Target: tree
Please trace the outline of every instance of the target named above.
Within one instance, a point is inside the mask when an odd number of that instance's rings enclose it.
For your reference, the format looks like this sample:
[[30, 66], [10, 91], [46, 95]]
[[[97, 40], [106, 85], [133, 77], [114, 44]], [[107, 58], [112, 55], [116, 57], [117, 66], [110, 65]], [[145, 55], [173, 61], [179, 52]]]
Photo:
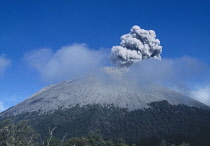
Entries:
[[39, 143], [36, 142], [36, 140], [38, 136], [34, 130], [29, 126], [27, 121], [21, 121], [17, 124], [15, 125], [13, 121], [11, 119], [7, 119], [0, 123], [0, 145], [3, 146], [35, 146]]
[[84, 137], [79, 137], [81, 138], [71, 138], [63, 145], [66, 146], [90, 146], [89, 140], [88, 139]]
[[[166, 142], [167, 141], [163, 139], [159, 145], [160, 146], [175, 146], [175, 144], [171, 144]], [[183, 142], [182, 144], [178, 145], [179, 146], [190, 146], [190, 144], [188, 143]]]

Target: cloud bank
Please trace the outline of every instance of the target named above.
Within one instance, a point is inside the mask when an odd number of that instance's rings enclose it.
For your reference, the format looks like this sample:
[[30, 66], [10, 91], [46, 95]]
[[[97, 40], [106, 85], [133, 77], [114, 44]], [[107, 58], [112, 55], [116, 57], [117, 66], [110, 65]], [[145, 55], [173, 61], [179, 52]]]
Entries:
[[200, 101], [201, 102], [210, 106], [210, 84], [209, 86], [201, 87], [197, 88], [190, 92], [192, 98], [193, 98]]
[[121, 41], [120, 46], [113, 46], [111, 50], [111, 52], [110, 61], [115, 65], [122, 67], [127, 67], [134, 63], [138, 62], [144, 59], [152, 58], [161, 59], [161, 57], [160, 55], [162, 51], [162, 47], [160, 46], [160, 42], [156, 37], [155, 31], [151, 30], [147, 30], [141, 29], [138, 25], [137, 27], [136, 25], [132, 27], [130, 33], [121, 36]]
[[105, 65], [105, 61], [104, 61], [107, 55], [107, 53], [103, 50], [93, 50], [89, 48], [84, 44], [75, 44], [73, 45], [65, 46], [61, 48], [55, 52], [54, 53], [52, 49], [45, 49], [35, 50], [25, 54], [25, 59], [32, 68], [33, 68], [40, 73], [41, 77], [46, 81], [60, 81], [68, 79], [82, 74], [102, 66]]
[[[208, 65], [201, 61], [195, 58], [185, 56], [185, 57], [178, 58], [174, 59], [165, 59], [165, 58], [160, 61], [161, 60], [152, 59], [144, 60], [137, 64], [132, 65], [128, 73], [129, 75], [134, 77], [139, 83], [140, 84], [146, 86], [155, 83], [159, 83], [175, 90], [202, 102], [206, 104], [210, 105], [210, 92], [209, 87], [205, 87], [209, 84], [210, 80], [210, 68]], [[205, 88], [201, 88], [204, 86]]]
[[10, 59], [9, 59], [3, 55], [0, 55], [0, 76], [3, 75], [6, 69], [11, 63]]
[[7, 109], [7, 107], [5, 107], [3, 102], [0, 102], [0, 112], [1, 112]]

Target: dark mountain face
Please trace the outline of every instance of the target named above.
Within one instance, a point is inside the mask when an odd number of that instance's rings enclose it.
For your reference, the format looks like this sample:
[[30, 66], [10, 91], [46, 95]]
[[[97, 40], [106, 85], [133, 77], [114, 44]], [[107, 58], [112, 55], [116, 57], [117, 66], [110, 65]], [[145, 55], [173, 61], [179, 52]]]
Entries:
[[66, 136], [66, 138], [71, 137], [87, 135], [89, 133], [99, 131], [105, 138], [114, 140], [122, 138], [131, 144], [146, 145], [158, 145], [161, 139], [165, 139], [172, 143], [180, 143], [184, 141], [191, 143], [191, 145], [210, 145], [210, 112], [209, 107], [191, 98], [162, 86], [157, 84], [152, 84], [145, 87], [131, 78], [127, 78], [126, 74], [127, 70], [110, 67], [108, 68], [103, 68], [98, 72], [90, 74], [80, 79], [64, 82], [44, 88], [19, 104], [1, 113], [0, 117], [4, 119], [9, 117], [18, 121], [25, 119], [29, 121], [34, 128], [40, 133], [42, 137], [45, 137], [48, 132], [48, 128], [57, 127], [54, 136], [61, 139]]

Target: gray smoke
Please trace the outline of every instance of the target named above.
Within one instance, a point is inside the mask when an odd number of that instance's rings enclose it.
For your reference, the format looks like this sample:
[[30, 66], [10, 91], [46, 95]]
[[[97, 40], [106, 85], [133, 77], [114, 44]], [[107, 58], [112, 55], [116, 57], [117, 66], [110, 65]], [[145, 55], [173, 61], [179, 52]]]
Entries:
[[147, 30], [141, 29], [138, 25], [137, 27], [136, 25], [132, 27], [130, 32], [129, 33], [122, 36], [121, 37], [121, 41], [120, 46], [113, 46], [111, 50], [111, 53], [110, 60], [113, 64], [118, 66], [121, 67], [128, 67], [132, 64], [138, 62], [139, 62], [144, 59], [152, 58], [161, 59], [161, 57], [160, 55], [162, 51], [162, 46], [160, 46], [160, 42], [159, 39], [156, 39], [156, 35], [154, 31], [152, 30]]

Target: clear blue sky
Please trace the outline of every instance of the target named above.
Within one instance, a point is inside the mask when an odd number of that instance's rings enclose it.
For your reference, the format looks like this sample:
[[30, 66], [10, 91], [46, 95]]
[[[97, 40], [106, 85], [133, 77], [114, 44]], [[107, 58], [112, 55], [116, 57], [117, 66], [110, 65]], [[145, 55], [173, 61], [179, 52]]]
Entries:
[[3, 102], [6, 107], [13, 105], [21, 101], [49, 83], [42, 81], [39, 74], [29, 67], [24, 60], [24, 54], [34, 49], [51, 48], [55, 51], [61, 47], [69, 44], [78, 43], [85, 43], [91, 48], [96, 50], [102, 47], [109, 49], [114, 45], [120, 44], [120, 36], [128, 32], [133, 25], [138, 25], [142, 28], [155, 30], [158, 39], [160, 39], [163, 49], [162, 58], [174, 58], [184, 56], [192, 56], [210, 64], [210, 4], [209, 0], [158, 0], [86, 0], [10, 0], [0, 0], [0, 55], [2, 54], [11, 61], [11, 65], [7, 67], [3, 75], [0, 76], [0, 102]]

